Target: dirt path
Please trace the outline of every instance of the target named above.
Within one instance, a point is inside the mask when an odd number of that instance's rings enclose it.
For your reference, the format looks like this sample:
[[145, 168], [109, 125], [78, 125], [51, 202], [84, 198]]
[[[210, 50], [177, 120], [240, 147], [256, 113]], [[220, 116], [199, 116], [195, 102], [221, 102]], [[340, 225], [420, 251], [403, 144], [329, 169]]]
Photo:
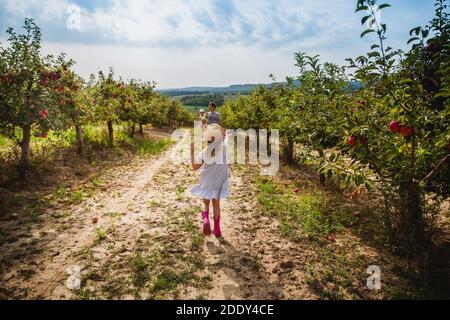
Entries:
[[[187, 164], [179, 165], [172, 163], [170, 157], [172, 149], [157, 157], [137, 163], [116, 174], [105, 187], [91, 198], [78, 205], [60, 207], [49, 211], [41, 223], [32, 226], [29, 232], [33, 237], [2, 247], [2, 255], [12, 257], [21, 247], [25, 248], [32, 243], [33, 252], [27, 251], [18, 256], [17, 262], [4, 270], [1, 280], [3, 295], [16, 298], [74, 299], [85, 298], [143, 299], [147, 298], [218, 299], [260, 299], [315, 298], [304, 283], [301, 269], [294, 267], [301, 263], [302, 255], [295, 246], [280, 235], [275, 220], [264, 216], [257, 210], [255, 191], [252, 186], [252, 176], [238, 166], [230, 171], [231, 197], [223, 203], [223, 238], [218, 240], [213, 237], [204, 238], [200, 233], [199, 200], [190, 195], [189, 189], [199, 179]], [[67, 288], [68, 269], [75, 266], [81, 269], [82, 290], [71, 290]]]

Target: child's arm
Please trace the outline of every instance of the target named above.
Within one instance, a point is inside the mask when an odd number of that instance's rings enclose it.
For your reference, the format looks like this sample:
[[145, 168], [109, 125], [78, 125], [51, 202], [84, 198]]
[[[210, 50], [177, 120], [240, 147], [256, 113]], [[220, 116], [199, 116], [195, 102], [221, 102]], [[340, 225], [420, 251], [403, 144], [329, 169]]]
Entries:
[[199, 170], [203, 165], [204, 161], [203, 160], [201, 164], [195, 163], [195, 149], [194, 142], [192, 142], [191, 145], [191, 164], [194, 171]]

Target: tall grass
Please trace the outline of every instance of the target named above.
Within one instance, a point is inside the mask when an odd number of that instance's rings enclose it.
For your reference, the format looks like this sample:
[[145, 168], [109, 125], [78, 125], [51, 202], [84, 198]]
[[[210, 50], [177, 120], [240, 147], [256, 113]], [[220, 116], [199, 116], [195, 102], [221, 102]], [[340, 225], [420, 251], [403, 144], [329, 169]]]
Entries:
[[[44, 158], [48, 158], [57, 153], [62, 149], [69, 149], [76, 145], [76, 135], [74, 127], [64, 131], [48, 131], [48, 138], [40, 138], [35, 136], [40, 131], [32, 132], [30, 147], [30, 157], [39, 159]], [[153, 140], [137, 135], [133, 138], [129, 137], [126, 127], [118, 125], [114, 127], [114, 149], [126, 148], [141, 155], [156, 155], [167, 149], [172, 143], [169, 139]], [[95, 149], [109, 149], [108, 133], [105, 126], [87, 125], [83, 127], [83, 137], [86, 147], [92, 147]], [[13, 140], [0, 134], [0, 157], [7, 161], [17, 159], [20, 153], [19, 146], [17, 142], [21, 140], [21, 133], [18, 129]]]
[[1, 135], [0, 136], [0, 147], [4, 147], [8, 145], [10, 142], [10, 140], [5, 137]]
[[123, 130], [119, 132], [117, 137], [118, 141], [127, 143], [137, 150], [136, 151], [142, 155], [155, 155], [160, 153], [165, 150], [172, 145], [172, 141], [169, 139], [162, 139], [154, 141], [145, 139], [145, 138], [138, 136], [132, 138]]
[[333, 207], [327, 195], [318, 190], [314, 191], [309, 191], [305, 190], [299, 193], [295, 193], [293, 186], [287, 188], [283, 186], [279, 186], [273, 180], [261, 178], [256, 181], [259, 188], [259, 193], [257, 199], [263, 210], [272, 215], [280, 222], [281, 230], [285, 235], [294, 238], [298, 238], [305, 235], [314, 240], [318, 240], [332, 233], [339, 232], [346, 223], [345, 218], [347, 214]]

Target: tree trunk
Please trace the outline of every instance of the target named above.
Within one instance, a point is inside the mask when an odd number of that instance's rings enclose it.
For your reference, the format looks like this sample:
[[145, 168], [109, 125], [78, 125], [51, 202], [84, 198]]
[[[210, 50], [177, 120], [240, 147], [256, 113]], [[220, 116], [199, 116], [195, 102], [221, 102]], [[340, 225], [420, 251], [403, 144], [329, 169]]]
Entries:
[[142, 135], [144, 134], [143, 128], [143, 124], [139, 124], [139, 134]]
[[423, 205], [421, 199], [420, 193], [414, 183], [410, 183], [410, 185], [407, 191], [407, 216], [409, 221], [408, 226], [411, 239], [414, 243], [423, 244], [425, 237], [425, 231], [422, 210]]
[[293, 164], [294, 160], [294, 142], [292, 139], [288, 139], [288, 143], [285, 149], [285, 154], [286, 160], [289, 165]]
[[79, 155], [82, 155], [83, 153], [83, 132], [81, 127], [79, 126], [75, 126], [76, 133], [76, 137], [77, 151]]
[[22, 128], [23, 134], [23, 138], [21, 142], [21, 155], [19, 165], [19, 171], [21, 175], [25, 174], [28, 169], [29, 165], [29, 153], [31, 137], [31, 125], [27, 125]]
[[420, 191], [414, 181], [414, 179], [416, 172], [416, 155], [417, 141], [414, 135], [412, 139], [411, 158], [411, 166], [410, 180], [408, 184], [407, 191], [407, 213], [409, 222], [410, 231], [410, 235], [413, 241], [423, 245], [425, 238], [425, 231], [423, 215], [423, 206]]
[[131, 126], [130, 131], [130, 137], [133, 138], [134, 136], [135, 130], [136, 129], [135, 126], [134, 122]]
[[414, 252], [424, 244], [425, 236], [425, 226], [423, 216], [423, 205], [420, 191], [414, 183], [410, 181], [400, 184], [399, 199], [400, 218], [403, 222], [399, 227], [400, 229], [399, 239], [405, 248], [411, 251], [409, 252]]
[[108, 126], [109, 140], [109, 144], [112, 148], [114, 141], [113, 124], [113, 122], [112, 121], [108, 121]]
[[[324, 186], [325, 186], [326, 178], [326, 176], [322, 173], [320, 173], [319, 176], [319, 180], [321, 185]], [[323, 150], [319, 149], [317, 150], [321, 158], [325, 159], [325, 154]]]
[[321, 185], [324, 186], [325, 186], [326, 178], [326, 176], [325, 175], [321, 173], [320, 175], [319, 173], [319, 180]]

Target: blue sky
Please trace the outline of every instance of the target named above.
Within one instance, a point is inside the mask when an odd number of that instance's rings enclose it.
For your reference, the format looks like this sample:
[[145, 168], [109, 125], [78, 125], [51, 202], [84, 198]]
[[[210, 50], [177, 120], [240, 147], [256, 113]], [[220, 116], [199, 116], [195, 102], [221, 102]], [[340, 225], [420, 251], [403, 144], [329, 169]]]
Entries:
[[[347, 57], [354, 57], [367, 51], [374, 38], [360, 39], [359, 35], [363, 30], [360, 23], [361, 15], [354, 13], [356, 0], [233, 0], [34, 0], [0, 0], [0, 39], [4, 42], [6, 28], [10, 26], [17, 28], [21, 26], [25, 17], [33, 17], [43, 30], [43, 51], [56, 54], [62, 51], [77, 61], [76, 70], [85, 77], [98, 70], [113, 66], [119, 75], [129, 78], [138, 78], [157, 81], [159, 88], [194, 86], [219, 86], [240, 83], [256, 83], [269, 82], [268, 75], [273, 74], [280, 80], [295, 74], [293, 54], [299, 51], [321, 55], [324, 60], [344, 64]], [[388, 44], [396, 48], [405, 48], [409, 30], [430, 20], [434, 12], [433, 0], [391, 0], [392, 8], [386, 9], [381, 17], [382, 21], [388, 24]], [[80, 28], [68, 29], [67, 24], [73, 4], [80, 8]]]

